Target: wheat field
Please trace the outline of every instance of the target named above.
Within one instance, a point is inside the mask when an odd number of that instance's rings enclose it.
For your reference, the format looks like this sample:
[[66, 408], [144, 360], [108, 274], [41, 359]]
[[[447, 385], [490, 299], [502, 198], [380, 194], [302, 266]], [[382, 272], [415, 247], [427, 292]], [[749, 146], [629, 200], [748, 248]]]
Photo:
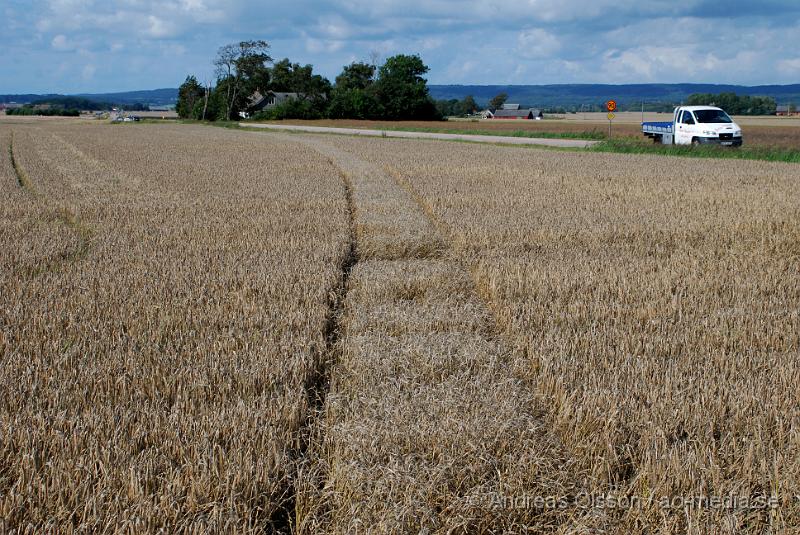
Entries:
[[4, 252], [0, 268], [0, 532], [352, 533], [753, 533], [794, 533], [800, 523], [800, 168], [789, 164], [565, 152], [444, 142], [247, 132], [194, 125], [104, 125], [75, 122], [0, 122], [0, 243]]
[[[341, 265], [349, 243], [348, 218], [341, 180], [325, 159], [299, 145], [246, 138], [209, 129], [119, 129], [50, 125], [16, 127], [3, 127], [2, 191], [12, 201], [3, 203], [1, 244], [5, 253], [0, 281], [0, 348], [4, 360], [0, 376], [0, 513], [6, 526], [22, 532], [114, 531], [127, 532], [237, 532], [270, 530], [291, 489], [301, 430], [309, 410], [308, 384], [312, 383], [326, 354], [325, 326], [328, 321], [330, 295], [341, 283]], [[8, 150], [30, 187], [20, 187]]]

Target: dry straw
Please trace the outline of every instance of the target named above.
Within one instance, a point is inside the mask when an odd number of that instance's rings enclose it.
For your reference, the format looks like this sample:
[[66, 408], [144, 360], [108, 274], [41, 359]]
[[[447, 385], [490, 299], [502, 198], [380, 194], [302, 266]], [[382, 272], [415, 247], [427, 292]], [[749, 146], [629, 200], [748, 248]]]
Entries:
[[[800, 395], [800, 168], [782, 164], [556, 152], [452, 143], [258, 134], [188, 125], [90, 125], [78, 121], [0, 122], [0, 356], [0, 528], [28, 532], [354, 532], [707, 533], [791, 533], [800, 523]], [[679, 499], [732, 497], [741, 501], [688, 506]], [[773, 499], [767, 507], [741, 506], [761, 495]]]

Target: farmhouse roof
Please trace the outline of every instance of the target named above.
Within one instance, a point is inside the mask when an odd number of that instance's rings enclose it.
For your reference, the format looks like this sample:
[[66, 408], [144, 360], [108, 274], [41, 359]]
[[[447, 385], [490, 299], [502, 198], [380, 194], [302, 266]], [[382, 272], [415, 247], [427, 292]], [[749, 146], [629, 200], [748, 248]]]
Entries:
[[263, 94], [257, 90], [248, 98], [248, 107], [257, 107], [267, 99], [273, 98], [275, 101], [280, 102], [285, 100], [288, 98], [299, 98], [299, 93], [291, 92], [281, 92], [267, 91]]
[[520, 104], [516, 104], [506, 103], [501, 106], [501, 109], [506, 110], [519, 110], [520, 108]]
[[495, 111], [494, 114], [495, 117], [527, 117], [529, 116], [536, 117], [541, 115], [541, 111], [538, 109], [500, 109]]
[[786, 113], [788, 113], [789, 109], [789, 106], [787, 105], [778, 105], [776, 108], [776, 112], [781, 113], [781, 112]]

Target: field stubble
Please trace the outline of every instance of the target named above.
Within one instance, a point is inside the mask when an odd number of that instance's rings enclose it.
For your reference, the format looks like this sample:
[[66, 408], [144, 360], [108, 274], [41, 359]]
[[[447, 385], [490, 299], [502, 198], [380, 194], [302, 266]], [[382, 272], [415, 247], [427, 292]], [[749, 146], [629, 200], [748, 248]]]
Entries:
[[509, 511], [494, 507], [494, 496], [526, 491], [574, 493], [569, 461], [565, 459], [557, 439], [545, 428], [530, 394], [515, 375], [517, 363], [495, 334], [490, 313], [477, 294], [468, 273], [453, 255], [447, 239], [395, 179], [378, 167], [320, 138], [302, 138], [340, 167], [353, 191], [355, 237], [358, 262], [353, 266], [342, 310], [340, 352], [331, 372], [330, 392], [316, 428], [316, 439], [309, 450], [304, 480], [308, 482], [298, 495], [298, 531], [306, 533], [415, 532], [425, 531], [458, 532], [519, 531], [529, 524], [552, 529], [563, 512]]
[[[18, 531], [83, 531], [348, 532], [788, 533], [800, 523], [799, 405], [800, 261], [798, 167], [780, 164], [526, 150], [453, 143], [247, 133], [185, 125], [104, 126], [63, 122], [0, 122], [0, 190], [13, 201], [0, 207], [0, 242], [6, 251], [0, 273], [0, 518]], [[755, 509], [662, 507], [652, 500], [630, 507], [580, 506], [574, 497], [608, 495], [662, 497], [775, 495], [777, 507]], [[659, 170], [663, 163], [675, 170], [668, 181]], [[556, 507], [538, 499], [567, 498]], [[20, 187], [20, 168], [31, 187]]]
[[[308, 386], [325, 358], [324, 326], [330, 313], [329, 295], [340, 283], [342, 262], [350, 240], [341, 179], [325, 159], [299, 145], [254, 140], [242, 134], [198, 127], [126, 128], [50, 124], [46, 127], [13, 125], [15, 161], [29, 179], [37, 195], [19, 188], [6, 149], [2, 161], [2, 188], [15, 202], [3, 204], [2, 246], [15, 253], [5, 257], [0, 278], [0, 349], [4, 358], [0, 379], [0, 516], [8, 526], [24, 531], [171, 531], [260, 532], [278, 528], [291, 496], [301, 434], [309, 412]], [[80, 244], [77, 228], [92, 228], [91, 246], [81, 255], [68, 255], [55, 267], [19, 275], [19, 266], [40, 265], [50, 255]], [[67, 205], [74, 216], [72, 227], [50, 217], [48, 209]], [[0, 140], [10, 143], [10, 128], [0, 124]]]
[[[563, 154], [410, 142], [387, 145], [385, 140], [341, 140], [339, 146], [402, 177], [447, 230], [460, 259], [471, 267], [479, 292], [487, 301], [500, 328], [540, 406], [546, 407], [544, 419], [563, 445], [583, 488], [590, 493], [657, 498], [637, 508], [599, 509], [592, 528], [617, 532], [734, 533], [790, 530], [800, 524], [800, 506], [796, 500], [800, 478], [800, 399], [795, 386], [800, 378], [800, 215], [796, 165], [714, 162], [704, 165], [685, 159], [669, 160], [676, 172], [666, 182], [658, 171], [658, 159], [638, 156]], [[663, 509], [658, 498], [773, 495], [778, 503], [772, 508], [738, 509], [715, 508]], [[586, 521], [563, 517], [562, 531], [586, 529]]]

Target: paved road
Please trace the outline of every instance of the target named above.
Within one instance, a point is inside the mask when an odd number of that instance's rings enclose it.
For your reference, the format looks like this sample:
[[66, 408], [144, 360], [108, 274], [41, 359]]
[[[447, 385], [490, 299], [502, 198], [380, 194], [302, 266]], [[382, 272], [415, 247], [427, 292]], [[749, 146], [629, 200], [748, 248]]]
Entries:
[[325, 127], [293, 125], [252, 123], [239, 123], [240, 126], [250, 128], [261, 128], [273, 130], [307, 132], [355, 135], [401, 138], [449, 140], [492, 143], [499, 143], [521, 145], [540, 145], [556, 147], [577, 148], [587, 148], [598, 143], [594, 141], [567, 139], [556, 139], [532, 138], [486, 135], [476, 135], [402, 131], [390, 131], [350, 128]]

